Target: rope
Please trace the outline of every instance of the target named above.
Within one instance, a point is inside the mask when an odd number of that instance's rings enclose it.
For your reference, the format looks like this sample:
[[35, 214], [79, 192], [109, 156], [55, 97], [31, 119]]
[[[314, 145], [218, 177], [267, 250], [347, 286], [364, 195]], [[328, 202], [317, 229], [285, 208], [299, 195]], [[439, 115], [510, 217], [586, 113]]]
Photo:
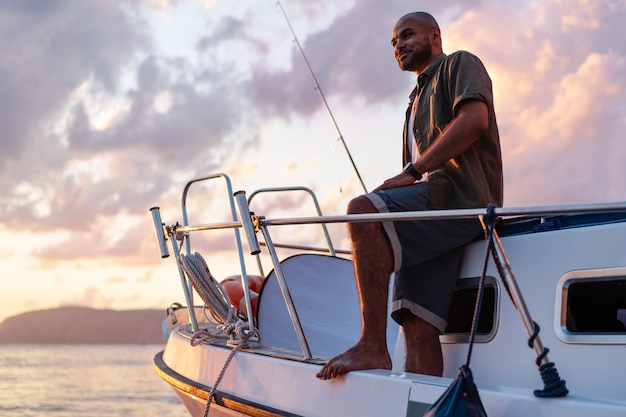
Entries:
[[203, 417], [207, 417], [210, 409], [211, 404], [217, 390], [217, 388], [222, 379], [224, 375], [226, 370], [235, 354], [245, 346], [241, 344], [232, 349], [228, 357], [225, 362], [223, 367], [208, 395]]
[[492, 225], [495, 224], [495, 216], [493, 216], [493, 209], [490, 205], [492, 212], [490, 213], [488, 207], [488, 213], [484, 217], [485, 223], [487, 227], [486, 233], [487, 241], [482, 271], [479, 283], [472, 322], [471, 330], [468, 345], [468, 351], [465, 365], [461, 367], [462, 372], [472, 375], [469, 371], [469, 365], [474, 343], [475, 336], [477, 332], [478, 323], [484, 292], [484, 284], [488, 265], [490, 249], [493, 244], [493, 229]]
[[[248, 346], [248, 340], [252, 334], [258, 334], [255, 328], [255, 332], [247, 332], [248, 324], [240, 320], [233, 325], [233, 332], [234, 332], [241, 336], [240, 343], [235, 346], [231, 351], [225, 362], [208, 395], [203, 417], [207, 417], [214, 397], [217, 391], [217, 389], [231, 361], [237, 352]], [[198, 344], [205, 340], [205, 339], [201, 337], [197, 339], [195, 334], [191, 342], [193, 346]], [[238, 324], [243, 322], [243, 325]]]
[[198, 252], [188, 255], [180, 254], [180, 262], [194, 288], [209, 309], [214, 318], [221, 323], [227, 323], [235, 318], [234, 309], [231, 305], [228, 296], [221, 286], [213, 277], [203, 257]]
[[[566, 382], [561, 379], [555, 366], [554, 362], [548, 362], [541, 365], [541, 361], [546, 357], [549, 352], [549, 348], [544, 348], [542, 352], [537, 357], [535, 363], [539, 368], [540, 374], [544, 383], [544, 390], [534, 390], [534, 395], [541, 398], [562, 397], [567, 395], [569, 391], [566, 387]], [[540, 329], [539, 325], [533, 321], [534, 329], [533, 333], [528, 340], [528, 345], [532, 350], [536, 337], [538, 336]]]
[[[181, 254], [179, 261], [194, 288], [209, 309], [212, 315], [220, 324], [216, 328], [229, 337], [229, 344], [233, 347], [208, 395], [204, 416], [207, 417], [213, 399], [220, 383], [232, 359], [238, 351], [249, 346], [248, 342], [252, 335], [259, 337], [259, 332], [252, 324], [236, 318], [234, 307], [232, 307], [228, 296], [221, 286], [213, 277], [203, 257], [198, 252], [188, 255]], [[215, 336], [205, 329], [198, 329], [191, 338], [191, 345], [196, 346], [203, 343], [208, 343]]]

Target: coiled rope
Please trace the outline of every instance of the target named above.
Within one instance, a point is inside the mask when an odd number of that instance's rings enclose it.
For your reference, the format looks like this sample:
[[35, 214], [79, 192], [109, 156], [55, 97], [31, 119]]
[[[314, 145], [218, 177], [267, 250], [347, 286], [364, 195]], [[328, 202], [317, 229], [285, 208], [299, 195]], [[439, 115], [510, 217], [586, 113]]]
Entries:
[[229, 297], [212, 275], [203, 257], [197, 251], [193, 254], [186, 255], [180, 254], [180, 262], [186, 274], [196, 291], [209, 309], [215, 320], [222, 324], [230, 322], [235, 319], [234, 309], [230, 303]]
[[[546, 357], [549, 352], [549, 348], [544, 348], [542, 352], [537, 357], [535, 363], [539, 368], [540, 374], [544, 383], [544, 390], [534, 390], [533, 392], [535, 396], [542, 398], [561, 397], [566, 396], [569, 392], [566, 386], [566, 382], [560, 378], [554, 362], [541, 363], [544, 357]], [[532, 350], [535, 339], [539, 333], [540, 329], [539, 325], [533, 321], [534, 329], [533, 333], [528, 340], [528, 345]]]
[[[221, 286], [212, 275], [205, 260], [199, 253], [186, 255], [181, 254], [179, 262], [196, 291], [203, 301], [213, 316], [220, 324], [216, 328], [229, 337], [229, 344], [234, 345], [208, 395], [204, 416], [207, 417], [213, 399], [220, 383], [232, 359], [238, 351], [248, 346], [249, 338], [254, 335], [259, 338], [259, 331], [251, 324], [236, 317], [235, 310], [231, 304], [228, 296]], [[195, 346], [207, 342], [214, 337], [211, 333], [204, 329], [197, 329], [191, 340], [191, 345]]]

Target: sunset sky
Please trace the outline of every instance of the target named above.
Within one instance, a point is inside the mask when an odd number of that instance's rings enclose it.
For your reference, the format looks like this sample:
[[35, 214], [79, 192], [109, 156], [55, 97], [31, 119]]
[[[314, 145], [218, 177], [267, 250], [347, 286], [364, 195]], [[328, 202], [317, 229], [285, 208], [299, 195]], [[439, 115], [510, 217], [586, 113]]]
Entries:
[[[164, 222], [182, 222], [180, 211], [181, 192], [187, 180], [218, 172], [228, 173], [235, 189], [304, 185], [316, 191], [324, 214], [344, 214], [347, 201], [362, 191], [276, 0], [16, 0], [0, 2], [0, 319], [27, 311], [70, 305], [120, 309], [164, 308], [174, 301], [184, 302], [173, 259], [161, 260], [154, 240], [149, 207], [160, 206]], [[626, 201], [626, 0], [455, 0], [412, 2], [405, 0], [329, 0], [309, 1], [281, 0], [283, 6], [310, 63], [367, 188], [372, 189], [401, 170], [400, 144], [404, 110], [416, 75], [398, 70], [390, 44], [390, 30], [401, 15], [416, 10], [428, 11], [439, 20], [445, 53], [464, 48], [481, 57], [492, 78], [503, 153], [506, 207]], [[220, 184], [196, 187], [190, 197], [191, 222], [204, 223], [227, 218], [210, 207], [225, 208], [218, 200], [225, 196]], [[228, 235], [198, 238], [198, 246], [218, 279], [238, 271], [223, 253]], [[312, 215], [308, 201], [298, 194], [266, 198], [254, 212], [266, 215]], [[310, 233], [294, 234], [301, 242], [316, 243]], [[341, 246], [348, 247], [342, 232], [336, 230]]]

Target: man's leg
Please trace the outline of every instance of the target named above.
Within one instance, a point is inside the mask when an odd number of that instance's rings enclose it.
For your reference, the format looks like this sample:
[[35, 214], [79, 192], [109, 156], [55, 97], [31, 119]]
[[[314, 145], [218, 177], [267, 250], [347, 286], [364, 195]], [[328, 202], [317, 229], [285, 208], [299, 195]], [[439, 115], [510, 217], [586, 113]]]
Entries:
[[402, 324], [405, 335], [407, 352], [405, 364], [405, 371], [407, 372], [438, 376], [443, 375], [443, 359], [438, 329], [429, 323], [405, 310]]
[[[353, 257], [356, 278], [362, 312], [362, 334], [356, 345], [343, 353], [331, 359], [316, 375], [319, 379], [330, 379], [351, 371], [369, 369], [391, 369], [392, 365], [386, 342], [387, 307], [389, 279], [393, 269], [393, 254], [389, 241], [381, 223], [374, 222], [348, 224], [348, 229], [353, 245]], [[377, 211], [368, 198], [360, 196], [352, 200], [348, 206], [348, 214], [369, 213], [376, 213]]]
[[392, 306], [392, 316], [402, 325], [405, 335], [407, 351], [405, 366], [405, 371], [414, 373], [441, 376], [443, 372], [443, 359], [439, 336], [445, 327], [458, 275], [464, 248], [461, 246], [435, 258], [430, 259], [397, 272], [394, 288], [394, 302]]

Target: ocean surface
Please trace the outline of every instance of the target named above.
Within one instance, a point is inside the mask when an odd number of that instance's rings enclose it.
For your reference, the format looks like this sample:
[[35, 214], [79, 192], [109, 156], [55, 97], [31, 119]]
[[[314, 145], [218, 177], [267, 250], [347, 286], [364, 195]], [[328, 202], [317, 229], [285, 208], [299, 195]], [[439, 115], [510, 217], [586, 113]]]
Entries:
[[172, 389], [155, 374], [152, 364], [153, 356], [163, 348], [159, 345], [0, 345], [0, 417], [34, 417], [117, 416], [140, 417], [146, 416], [189, 417], [188, 413]]

